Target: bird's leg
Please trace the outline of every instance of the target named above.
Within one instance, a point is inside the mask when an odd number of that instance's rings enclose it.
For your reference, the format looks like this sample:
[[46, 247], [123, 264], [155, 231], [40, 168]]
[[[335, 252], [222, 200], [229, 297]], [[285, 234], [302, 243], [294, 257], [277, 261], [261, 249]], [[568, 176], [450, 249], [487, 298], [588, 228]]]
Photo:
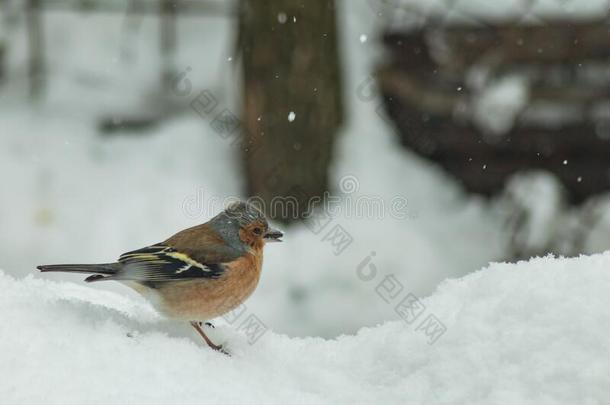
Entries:
[[204, 340], [209, 347], [224, 354], [228, 355], [230, 354], [225, 351], [224, 352], [222, 345], [217, 345], [212, 342], [207, 336], [201, 328], [199, 322], [192, 321], [191, 324], [199, 334]]

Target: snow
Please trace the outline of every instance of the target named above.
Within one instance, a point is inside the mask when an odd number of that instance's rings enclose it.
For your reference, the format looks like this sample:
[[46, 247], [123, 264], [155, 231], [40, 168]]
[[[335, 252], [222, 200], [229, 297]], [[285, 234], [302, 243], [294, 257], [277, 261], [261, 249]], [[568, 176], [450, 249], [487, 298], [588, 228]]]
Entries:
[[[423, 300], [424, 312], [414, 322], [394, 321], [372, 328], [364, 328], [356, 335], [327, 340], [319, 338], [292, 338], [269, 331], [250, 346], [245, 335], [227, 324], [217, 323], [215, 340], [224, 342], [232, 354], [230, 358], [206, 348], [187, 327], [161, 321], [144, 301], [70, 282], [56, 282], [29, 277], [18, 280], [0, 272], [0, 335], [0, 376], [0, 395], [4, 403], [101, 403], [267, 403], [391, 403], [480, 404], [603, 404], [610, 395], [610, 343], [607, 338], [610, 331], [610, 253], [568, 259], [545, 257], [515, 264], [495, 264], [465, 277], [444, 282], [433, 295]], [[433, 344], [418, 324], [432, 313], [447, 329]]]
[[524, 109], [528, 102], [529, 92], [529, 86], [526, 78], [515, 75], [497, 79], [485, 85], [482, 89], [478, 89], [473, 96], [473, 119], [479, 128], [493, 137], [497, 137], [501, 135], [505, 134], [511, 130], [520, 112]]
[[475, 25], [487, 22], [513, 21], [516, 19], [520, 22], [532, 24], [539, 24], [552, 19], [569, 19], [573, 20], [598, 18], [607, 14], [608, 0], [589, 0], [585, 1], [563, 0], [537, 0], [533, 1], [513, 0], [505, 0], [501, 2], [492, 2], [485, 0], [464, 0], [460, 1], [442, 0], [432, 0], [424, 2], [416, 0], [368, 0], [367, 2], [372, 12], [380, 19], [397, 27], [416, 26], [428, 20], [440, 20], [444, 22], [452, 22]]
[[506, 185], [500, 205], [504, 205], [505, 212], [509, 212], [511, 217], [507, 222], [507, 227], [512, 228], [513, 242], [522, 251], [538, 253], [549, 251], [557, 234], [562, 231], [564, 225], [560, 219], [564, 217], [566, 207], [565, 192], [560, 182], [555, 176], [543, 171], [530, 171], [513, 175]]

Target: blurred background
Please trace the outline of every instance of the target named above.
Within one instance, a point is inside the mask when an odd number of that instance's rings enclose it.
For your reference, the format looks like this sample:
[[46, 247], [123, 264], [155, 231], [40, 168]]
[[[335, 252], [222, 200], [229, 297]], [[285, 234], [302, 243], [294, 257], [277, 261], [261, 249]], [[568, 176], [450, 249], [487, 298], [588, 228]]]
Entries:
[[[426, 297], [444, 280], [476, 271], [491, 261], [512, 261], [550, 253], [566, 256], [605, 251], [610, 245], [610, 29], [609, 0], [436, 0], [432, 1], [332, 0], [205, 1], [201, 0], [0, 0], [0, 172], [4, 181], [0, 201], [0, 269], [15, 277], [34, 276], [36, 264], [66, 262], [105, 262], [127, 251], [163, 240], [180, 229], [207, 221], [233, 199], [253, 197], [285, 232], [284, 243], [267, 246], [261, 286], [246, 305], [268, 328], [293, 336], [335, 336], [399, 317], [395, 306], [408, 296]], [[118, 284], [98, 283], [90, 287], [136, 294]], [[54, 274], [45, 278], [80, 282], [81, 276]]]

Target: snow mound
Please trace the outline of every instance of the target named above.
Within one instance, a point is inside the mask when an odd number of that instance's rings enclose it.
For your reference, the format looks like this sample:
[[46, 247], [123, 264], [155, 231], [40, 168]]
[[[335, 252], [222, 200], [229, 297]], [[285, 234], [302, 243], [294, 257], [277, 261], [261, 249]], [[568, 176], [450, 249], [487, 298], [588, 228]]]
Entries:
[[[206, 349], [186, 326], [163, 322], [146, 303], [117, 294], [67, 282], [58, 283], [30, 277], [18, 281], [0, 272], [0, 396], [6, 404], [113, 403], [155, 404], [178, 403], [300, 403], [569, 404], [599, 404], [610, 398], [610, 252], [570, 259], [546, 257], [515, 264], [495, 264], [463, 278], [444, 282], [433, 296], [421, 301], [417, 311], [403, 312], [409, 321], [416, 312], [422, 313], [412, 323], [394, 321], [332, 340], [316, 338], [290, 338], [268, 331], [253, 344], [233, 326], [217, 324], [215, 340], [225, 341], [232, 358]], [[421, 325], [432, 314], [447, 330], [433, 339]]]

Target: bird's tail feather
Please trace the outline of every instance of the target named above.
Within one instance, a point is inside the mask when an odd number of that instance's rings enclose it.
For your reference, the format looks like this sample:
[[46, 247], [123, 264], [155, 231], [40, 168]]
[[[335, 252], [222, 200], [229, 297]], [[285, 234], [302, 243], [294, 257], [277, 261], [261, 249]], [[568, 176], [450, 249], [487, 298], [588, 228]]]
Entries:
[[115, 274], [119, 269], [119, 263], [108, 263], [104, 264], [69, 264], [47, 265], [41, 265], [36, 268], [42, 272], [64, 272], [79, 273], [94, 274], [84, 281], [97, 281]]

